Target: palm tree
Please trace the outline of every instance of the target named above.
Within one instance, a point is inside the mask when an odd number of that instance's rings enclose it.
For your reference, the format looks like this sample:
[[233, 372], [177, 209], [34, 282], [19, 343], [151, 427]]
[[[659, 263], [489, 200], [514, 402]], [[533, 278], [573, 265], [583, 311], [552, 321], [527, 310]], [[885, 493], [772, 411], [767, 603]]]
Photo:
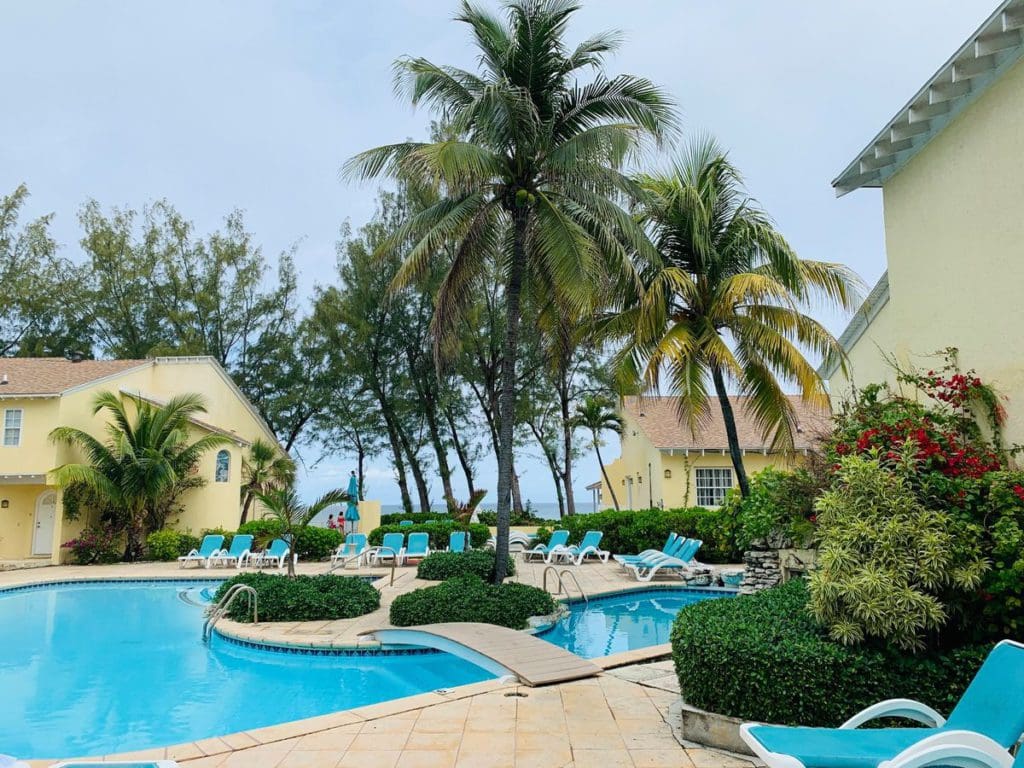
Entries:
[[[77, 487], [86, 490], [90, 498], [117, 515], [124, 526], [127, 540], [124, 558], [130, 562], [141, 554], [147, 515], [171, 495], [184, 483], [195, 483], [190, 476], [204, 453], [230, 443], [228, 439], [220, 435], [207, 435], [189, 443], [191, 419], [205, 410], [203, 398], [195, 393], [175, 396], [163, 406], [156, 406], [136, 396], [116, 394], [108, 391], [97, 394], [93, 407], [94, 415], [106, 410], [111, 418], [106, 427], [107, 439], [102, 441], [85, 431], [71, 427], [59, 427], [51, 431], [49, 440], [79, 448], [85, 455], [86, 463], [66, 463], [53, 470], [54, 481], [59, 488]], [[135, 413], [133, 418], [129, 414], [125, 403], [132, 403]]]
[[604, 431], [610, 431], [621, 435], [623, 428], [623, 419], [614, 408], [614, 401], [604, 396], [589, 395], [584, 398], [582, 403], [578, 404], [572, 420], [572, 427], [586, 429], [591, 433], [593, 446], [603, 478], [610, 492], [614, 507], [618, 512], [619, 506], [611, 481], [608, 476], [600, 451], [600, 434]]
[[623, 388], [639, 384], [641, 391], [656, 390], [663, 375], [668, 377], [673, 391], [678, 394], [679, 413], [694, 432], [709, 412], [708, 379], [712, 382], [724, 420], [732, 462], [742, 495], [749, 492], [728, 385], [747, 397], [747, 412], [776, 448], [792, 447], [795, 428], [794, 410], [779, 380], [796, 383], [804, 400], [824, 405], [828, 400], [822, 381], [802, 350], [822, 356], [844, 356], [836, 339], [804, 310], [816, 300], [852, 310], [857, 300], [859, 279], [843, 265], [800, 259], [756, 202], [747, 196], [739, 173], [713, 139], [699, 137], [667, 172], [640, 176], [637, 180], [644, 193], [638, 213], [660, 257], [640, 267], [644, 286], [604, 328], [611, 335], [624, 335], [629, 340], [618, 359]]
[[293, 481], [295, 473], [295, 463], [276, 446], [266, 440], [256, 439], [250, 447], [248, 457], [243, 459], [242, 470], [243, 483], [241, 487], [242, 505], [240, 525], [246, 523], [249, 510], [257, 492], [267, 492], [273, 488], [286, 487]]
[[[465, 1], [455, 19], [468, 25], [479, 54], [479, 69], [473, 72], [412, 57], [396, 62], [397, 87], [415, 104], [426, 103], [439, 116], [444, 128], [437, 141], [400, 143], [374, 148], [351, 159], [345, 173], [362, 179], [384, 175], [430, 183], [440, 191], [439, 201], [410, 216], [389, 241], [392, 248], [409, 247], [395, 282], [397, 288], [423, 277], [446, 243], [455, 245], [438, 292], [432, 330], [438, 356], [472, 298], [475, 287], [493, 268], [502, 284], [506, 317], [499, 403], [497, 512], [498, 518], [496, 583], [503, 579], [508, 543], [521, 300], [525, 292], [585, 312], [590, 308], [595, 285], [604, 274], [617, 281], [628, 280], [628, 250], [643, 247], [642, 230], [615, 202], [634, 188], [620, 167], [650, 139], [659, 141], [672, 129], [673, 111], [666, 96], [648, 80], [630, 75], [604, 76], [603, 57], [618, 48], [619, 33], [599, 34], [570, 49], [564, 39], [568, 22], [579, 6], [570, 0], [508, 0], [504, 20]], [[577, 81], [584, 69], [594, 71], [593, 80], [584, 86]]]
[[266, 491], [257, 491], [253, 494], [261, 503], [265, 509], [265, 519], [272, 519], [279, 523], [282, 537], [288, 541], [292, 551], [288, 559], [288, 577], [295, 578], [294, 553], [299, 534], [307, 527], [314, 517], [330, 505], [344, 503], [348, 498], [347, 492], [340, 489], [329, 491], [310, 505], [303, 505], [294, 487], [274, 487]]

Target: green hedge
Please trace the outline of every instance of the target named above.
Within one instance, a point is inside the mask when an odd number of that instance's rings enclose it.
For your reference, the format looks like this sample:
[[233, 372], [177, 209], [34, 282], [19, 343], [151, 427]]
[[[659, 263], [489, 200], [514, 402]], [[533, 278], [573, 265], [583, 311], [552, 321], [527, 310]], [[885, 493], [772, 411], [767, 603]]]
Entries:
[[190, 551], [199, 547], [201, 542], [199, 538], [189, 533], [185, 533], [169, 529], [164, 529], [151, 533], [146, 540], [146, 551], [148, 559], [158, 561], [174, 561], [180, 556], [186, 555]]
[[444, 511], [408, 513], [403, 512], [382, 514], [380, 519], [381, 525], [396, 525], [403, 521], [409, 520], [415, 523], [425, 523], [428, 521], [442, 521], [451, 522], [448, 513]]
[[471, 575], [445, 581], [438, 585], [413, 591], [396, 597], [391, 605], [390, 620], [393, 625], [401, 627], [444, 622], [483, 622], [516, 629], [526, 628], [529, 617], [552, 614], [557, 606], [551, 595], [539, 588], [512, 582], [494, 586]]
[[[528, 511], [524, 510], [520, 515], [513, 510], [510, 515], [510, 525], [515, 526], [550, 525], [553, 521], [549, 518], [542, 518], [534, 516]], [[479, 522], [491, 526], [497, 526], [497, 512], [493, 510], [483, 510], [478, 513]]]
[[[440, 550], [448, 549], [450, 534], [455, 531], [465, 530], [465, 526], [455, 522], [438, 522], [431, 524], [415, 524], [411, 526], [386, 525], [373, 529], [368, 536], [368, 543], [372, 546], [380, 546], [383, 538], [384, 534], [394, 532], [406, 534], [416, 532], [427, 532], [429, 536], [431, 549]], [[475, 548], [483, 547], [491, 535], [488, 526], [480, 524], [470, 524], [469, 529], [471, 545]]]
[[697, 707], [746, 720], [786, 724], [834, 727], [866, 706], [890, 698], [905, 697], [919, 700], [948, 715], [992, 646], [967, 646], [944, 653], [916, 656], [868, 647], [848, 647], [832, 642], [807, 611], [807, 585], [799, 579], [779, 587], [752, 595], [697, 603], [680, 610], [671, 635], [674, 662], [685, 701]]
[[[300, 531], [297, 538], [296, 552], [301, 560], [313, 561], [325, 559], [331, 555], [344, 540], [344, 535], [341, 531], [314, 526], [309, 526]], [[249, 534], [255, 536], [255, 541], [268, 540], [279, 537], [282, 529], [279, 523], [274, 520], [252, 520], [239, 527], [237, 534]], [[225, 546], [229, 546], [226, 540]]]
[[[421, 561], [417, 570], [417, 577], [425, 580], [442, 581], [467, 575], [471, 575], [487, 581], [493, 579], [496, 557], [494, 551], [477, 549], [459, 553], [447, 552], [434, 552]], [[507, 575], [512, 576], [516, 572], [513, 557], [508, 557]]]
[[[380, 594], [371, 584], [357, 577], [344, 577], [331, 575], [299, 576], [291, 579], [281, 575], [261, 573], [242, 573], [224, 582], [218, 589], [214, 600], [219, 600], [230, 587], [239, 583], [254, 587], [257, 591], [260, 622], [327, 620], [353, 618], [372, 612], [380, 607]], [[230, 606], [228, 617], [236, 621], [250, 623], [252, 616], [245, 597], [239, 597]]]
[[[697, 558], [705, 563], [736, 563], [742, 560], [742, 552], [737, 549], [735, 541], [735, 516], [722, 510], [695, 507], [666, 510], [620, 511], [608, 510], [593, 514], [570, 516], [551, 523], [551, 527], [567, 529], [570, 533], [570, 543], [579, 543], [587, 530], [599, 530], [603, 532], [601, 547], [615, 553], [636, 553], [651, 548], [662, 548], [670, 532], [704, 541]], [[537, 531], [539, 540], [545, 542], [550, 535], [550, 530]]]

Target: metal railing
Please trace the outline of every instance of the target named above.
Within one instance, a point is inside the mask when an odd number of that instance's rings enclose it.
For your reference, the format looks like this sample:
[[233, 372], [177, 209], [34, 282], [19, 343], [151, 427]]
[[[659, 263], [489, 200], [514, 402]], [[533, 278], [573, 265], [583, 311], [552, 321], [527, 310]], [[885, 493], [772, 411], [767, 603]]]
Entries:
[[217, 621], [225, 615], [233, 602], [241, 594], [246, 594], [248, 602], [248, 607], [252, 609], [253, 624], [258, 623], [258, 596], [256, 590], [251, 586], [243, 584], [235, 584], [225, 594], [211, 611], [203, 626], [202, 639], [204, 643], [208, 642], [212, 634], [213, 628]]
[[363, 552], [350, 554], [342, 558], [336, 560], [328, 569], [327, 574], [332, 573], [336, 570], [343, 569], [351, 562], [355, 560], [361, 561], [363, 558], [369, 554], [369, 550]]
[[555, 594], [558, 595], [564, 594], [567, 598], [571, 596], [563, 580], [564, 576], [571, 577], [573, 583], [585, 603], [589, 604], [589, 599], [585, 592], [582, 588], [576, 576], [572, 571], [565, 569], [558, 571], [556, 566], [550, 565], [543, 570], [543, 579], [542, 583], [544, 591], [548, 591], [548, 576], [549, 572], [554, 574], [558, 590]]

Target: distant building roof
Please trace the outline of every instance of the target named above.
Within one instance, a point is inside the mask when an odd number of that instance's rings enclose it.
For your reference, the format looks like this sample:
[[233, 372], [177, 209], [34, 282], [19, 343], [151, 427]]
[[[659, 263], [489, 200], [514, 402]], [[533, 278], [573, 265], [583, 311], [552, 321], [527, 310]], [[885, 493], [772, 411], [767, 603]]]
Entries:
[[[710, 413], [694, 435], [688, 426], [679, 419], [677, 407], [679, 398], [668, 396], [628, 397], [624, 399], [623, 410], [642, 430], [655, 447], [661, 450], [728, 450], [728, 444], [724, 422], [717, 399], [712, 397], [710, 404]], [[798, 395], [790, 395], [789, 399], [795, 411], [797, 429], [794, 440], [794, 450], [811, 449], [829, 429], [831, 414], [830, 410], [817, 409], [807, 403]], [[766, 441], [747, 408], [748, 397], [732, 396], [730, 400], [733, 406], [740, 445], [742, 450], [759, 451], [770, 450], [770, 440]]]
[[92, 383], [134, 368], [139, 368], [152, 364], [151, 360], [83, 360], [76, 362], [60, 357], [48, 358], [0, 358], [0, 397], [23, 396], [56, 396], [80, 386]]
[[860, 187], [878, 187], [896, 173], [962, 111], [1024, 56], [1024, 0], [1003, 0], [991, 15], [896, 114], [833, 182], [838, 197]]

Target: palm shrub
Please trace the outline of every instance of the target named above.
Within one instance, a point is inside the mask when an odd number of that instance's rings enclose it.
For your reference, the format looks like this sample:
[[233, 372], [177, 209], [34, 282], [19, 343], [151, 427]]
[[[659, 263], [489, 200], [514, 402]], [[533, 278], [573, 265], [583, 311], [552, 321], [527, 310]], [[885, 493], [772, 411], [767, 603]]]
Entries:
[[[277, 487], [264, 492], [256, 492], [255, 496], [263, 506], [268, 519], [277, 524], [278, 535], [289, 542], [294, 554], [297, 553], [297, 544], [303, 534], [307, 530], [312, 519], [330, 505], [345, 502], [348, 498], [347, 492], [339, 489], [328, 491], [311, 504], [303, 504], [296, 490], [291, 487]], [[294, 556], [288, 556], [288, 577], [295, 579]]]
[[240, 525], [244, 525], [247, 521], [250, 508], [258, 493], [289, 486], [294, 479], [295, 471], [295, 464], [279, 447], [262, 439], [258, 439], [250, 446], [248, 455], [243, 459], [241, 492], [242, 502]]
[[829, 399], [815, 367], [804, 354], [844, 357], [836, 338], [805, 311], [816, 299], [852, 310], [857, 304], [856, 276], [840, 264], [801, 259], [745, 189], [739, 172], [713, 139], [694, 140], [683, 157], [663, 173], [640, 175], [638, 181], [642, 193], [638, 216], [650, 233], [658, 254], [640, 268], [642, 289], [624, 293], [622, 310], [600, 324], [605, 335], [626, 341], [616, 363], [622, 389], [656, 390], [665, 376], [679, 396], [678, 411], [695, 432], [711, 408], [710, 382], [723, 417], [730, 454], [742, 496], [750, 492], [728, 388], [748, 397], [748, 414], [777, 448], [792, 447], [797, 426], [793, 407], [779, 380], [795, 382], [805, 400], [826, 407]]
[[[505, 576], [514, 449], [521, 308], [524, 297], [541, 296], [577, 316], [592, 311], [597, 290], [630, 281], [629, 252], [646, 248], [641, 226], [616, 203], [636, 190], [622, 167], [650, 138], [659, 141], [672, 128], [673, 112], [667, 98], [648, 80], [631, 75], [605, 76], [603, 58], [618, 47], [619, 34], [599, 34], [570, 49], [565, 40], [567, 25], [579, 6], [565, 0], [506, 0], [504, 20], [465, 1], [456, 19], [468, 26], [479, 54], [476, 72], [437, 64], [422, 58], [405, 58], [396, 63], [397, 85], [415, 104], [426, 103], [445, 124], [441, 139], [427, 143], [403, 142], [368, 150], [349, 161], [347, 173], [364, 179], [383, 175], [429, 183], [442, 193], [437, 202], [409, 217], [384, 250], [410, 247], [394, 284], [397, 289], [427, 274], [432, 260], [446, 259], [446, 272], [438, 290], [432, 330], [440, 357], [474, 297], [474, 286], [496, 275], [501, 285], [505, 317], [498, 413], [497, 582]], [[595, 73], [590, 83], [579, 82], [586, 69]], [[454, 256], [450, 258], [441, 244], [452, 244]]]
[[[909, 650], [924, 649], [926, 634], [939, 632], [949, 617], [943, 601], [944, 593], [975, 591], [989, 565], [980, 553], [978, 530], [959, 526], [949, 514], [923, 507], [900, 474], [889, 472], [869, 457], [847, 456], [840, 463], [834, 486], [816, 501], [820, 546], [818, 568], [810, 574], [810, 609], [834, 640], [852, 646], [870, 639], [881, 640]], [[912, 466], [913, 458], [907, 455], [905, 462]]]
[[[108, 419], [105, 442], [82, 430], [71, 427], [59, 427], [50, 432], [50, 440], [77, 448], [85, 455], [86, 461], [65, 463], [52, 471], [57, 487], [83, 490], [90, 503], [102, 510], [107, 522], [124, 531], [126, 541], [123, 559], [131, 561], [142, 556], [146, 532], [161, 527], [153, 524], [156, 510], [165, 509], [168, 498], [173, 498], [186, 483], [194, 487], [199, 479], [191, 475], [204, 453], [230, 443], [226, 437], [210, 434], [190, 442], [191, 420], [204, 411], [204, 398], [195, 394], [177, 395], [161, 406], [156, 406], [138, 396], [108, 392], [99, 393], [93, 402], [93, 414], [106, 412]], [[133, 407], [134, 415], [129, 414], [128, 403]]]

